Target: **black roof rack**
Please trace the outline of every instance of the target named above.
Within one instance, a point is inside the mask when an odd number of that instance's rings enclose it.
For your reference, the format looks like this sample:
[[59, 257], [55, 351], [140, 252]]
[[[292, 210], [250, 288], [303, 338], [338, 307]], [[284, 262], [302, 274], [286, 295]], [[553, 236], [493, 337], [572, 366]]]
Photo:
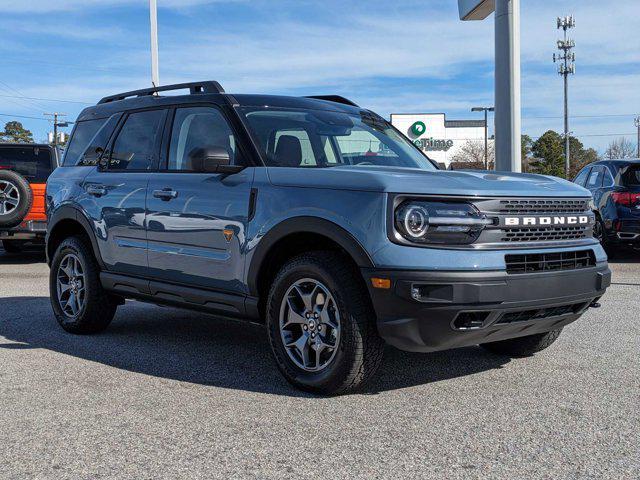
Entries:
[[102, 104], [125, 99], [131, 97], [137, 97], [153, 95], [159, 92], [185, 89], [189, 89], [191, 94], [196, 94], [217, 93], [221, 94], [225, 92], [222, 86], [216, 81], [205, 81], [201, 82], [196, 82], [168, 85], [131, 91], [105, 97], [100, 100], [97, 104]]
[[337, 95], [321, 95], [317, 96], [308, 96], [304, 98], [308, 98], [328, 101], [352, 106], [359, 107], [356, 103], [344, 97]]

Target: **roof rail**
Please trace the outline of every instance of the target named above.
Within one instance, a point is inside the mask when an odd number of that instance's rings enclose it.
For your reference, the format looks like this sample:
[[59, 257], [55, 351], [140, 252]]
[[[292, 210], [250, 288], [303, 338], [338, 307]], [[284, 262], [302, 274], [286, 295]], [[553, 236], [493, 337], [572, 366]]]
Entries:
[[202, 82], [197, 82], [168, 85], [131, 91], [105, 97], [100, 100], [98, 104], [110, 103], [110, 102], [122, 100], [131, 97], [139, 97], [152, 95], [164, 91], [168, 91], [184, 89], [190, 89], [190, 94], [225, 93], [223, 87], [216, 81], [204, 81]]
[[320, 95], [316, 96], [308, 96], [304, 98], [308, 98], [328, 101], [336, 103], [339, 103], [356, 107], [360, 107], [356, 103], [344, 97], [337, 95]]

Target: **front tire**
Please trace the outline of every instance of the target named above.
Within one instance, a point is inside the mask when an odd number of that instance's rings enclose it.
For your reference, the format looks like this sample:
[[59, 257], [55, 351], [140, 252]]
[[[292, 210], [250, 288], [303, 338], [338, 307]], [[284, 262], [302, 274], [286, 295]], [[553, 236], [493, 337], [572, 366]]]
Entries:
[[479, 346], [493, 353], [515, 357], [528, 357], [547, 348], [557, 340], [563, 329], [559, 329], [550, 332], [494, 342], [482, 344]]
[[287, 262], [276, 276], [267, 301], [267, 325], [270, 343], [278, 368], [289, 383], [302, 390], [318, 394], [335, 395], [350, 393], [360, 388], [373, 377], [381, 364], [384, 344], [377, 332], [375, 324], [375, 315], [366, 290], [358, 271], [341, 255], [331, 252], [314, 252], [300, 255]]
[[101, 286], [99, 278], [99, 267], [90, 247], [82, 237], [71, 237], [64, 240], [57, 249], [53, 257], [50, 273], [50, 299], [57, 321], [65, 331], [76, 334], [89, 334], [99, 332], [107, 328], [114, 316], [118, 305]]

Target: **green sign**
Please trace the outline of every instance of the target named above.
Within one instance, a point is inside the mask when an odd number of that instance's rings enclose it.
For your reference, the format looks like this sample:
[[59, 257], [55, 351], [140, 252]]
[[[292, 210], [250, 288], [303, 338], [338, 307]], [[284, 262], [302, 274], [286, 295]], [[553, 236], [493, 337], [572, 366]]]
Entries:
[[415, 136], [420, 136], [426, 132], [426, 126], [424, 122], [420, 121], [416, 121], [410, 128], [411, 133]]

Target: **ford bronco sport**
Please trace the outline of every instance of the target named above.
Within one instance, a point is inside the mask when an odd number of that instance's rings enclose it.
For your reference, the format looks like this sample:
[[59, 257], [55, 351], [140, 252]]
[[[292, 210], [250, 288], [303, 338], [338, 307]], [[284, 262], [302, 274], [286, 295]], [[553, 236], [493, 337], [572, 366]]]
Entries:
[[[49, 225], [47, 241], [52, 306], [59, 324], [69, 332], [83, 334], [104, 330], [126, 298], [193, 309], [265, 323], [275, 362], [287, 380], [301, 389], [328, 395], [351, 392], [373, 376], [381, 361], [385, 342], [404, 350], [422, 352], [477, 345], [502, 355], [529, 356], [551, 345], [564, 328], [597, 302], [611, 282], [605, 253], [592, 234], [594, 222], [588, 190], [566, 181], [545, 176], [484, 172], [441, 171], [404, 136], [378, 115], [338, 96], [304, 98], [227, 94], [216, 81], [138, 90], [108, 97], [79, 114], [62, 167], [55, 171], [47, 185]], [[188, 88], [188, 95], [161, 96], [160, 92]]]
[[45, 192], [47, 178], [57, 166], [57, 150], [51, 146], [46, 144], [0, 143], [0, 237], [5, 251], [9, 253], [19, 253], [26, 243], [38, 243], [43, 245], [46, 231]]

